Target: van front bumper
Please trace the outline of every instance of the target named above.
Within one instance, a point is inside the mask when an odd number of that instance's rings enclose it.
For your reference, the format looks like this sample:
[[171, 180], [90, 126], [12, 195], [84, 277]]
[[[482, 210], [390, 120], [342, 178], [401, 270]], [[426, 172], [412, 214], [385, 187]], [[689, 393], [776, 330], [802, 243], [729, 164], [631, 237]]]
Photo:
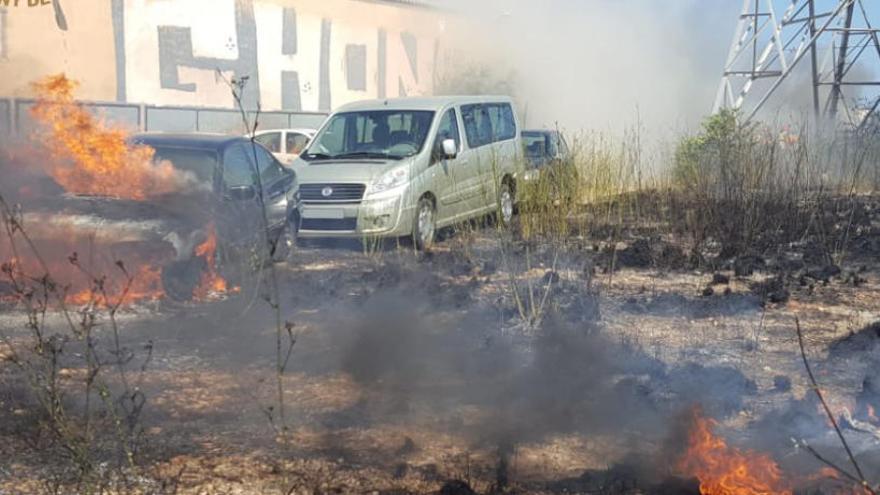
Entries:
[[306, 203], [303, 208], [299, 236], [305, 238], [324, 238], [401, 237], [412, 233], [413, 208], [404, 206], [402, 196], [395, 196], [377, 199], [366, 199], [357, 204], [340, 204]]

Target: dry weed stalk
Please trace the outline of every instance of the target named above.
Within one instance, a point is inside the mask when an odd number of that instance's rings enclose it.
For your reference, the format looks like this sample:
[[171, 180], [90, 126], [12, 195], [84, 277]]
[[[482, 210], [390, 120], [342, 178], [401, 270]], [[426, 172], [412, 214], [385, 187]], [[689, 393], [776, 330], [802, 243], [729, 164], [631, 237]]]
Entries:
[[[268, 234], [269, 230], [269, 222], [262, 180], [258, 165], [258, 145], [256, 141], [256, 133], [259, 127], [261, 108], [259, 102], [252, 122], [241, 98], [248, 82], [248, 77], [227, 80], [219, 69], [216, 72], [218, 78], [222, 79], [229, 88], [241, 117], [243, 126], [250, 143], [253, 155], [252, 174], [256, 183], [261, 225], [261, 237], [265, 241], [258, 243], [262, 253], [260, 267], [257, 274], [262, 273], [262, 266], [268, 262], [269, 276], [268, 294], [263, 297], [271, 308], [275, 317], [276, 343], [275, 349], [276, 353], [275, 371], [277, 418], [277, 422], [273, 419], [272, 406], [265, 411], [278, 435], [287, 431], [286, 408], [284, 393], [284, 378], [297, 338], [293, 331], [294, 324], [283, 320], [277, 270], [273, 261], [280, 239], [271, 239]], [[261, 280], [257, 287], [262, 285]]]
[[797, 443], [804, 446], [818, 460], [852, 481], [859, 484], [863, 489], [872, 495], [876, 495], [878, 491], [867, 480], [847, 441], [816, 380], [806, 354], [803, 333], [800, 325], [799, 318], [795, 317], [795, 323], [801, 357], [813, 391], [816, 395], [822, 406], [825, 413], [844, 449], [850, 462], [855, 470], [855, 475], [836, 464], [828, 460], [805, 442], [801, 441]]
[[[79, 269], [91, 281], [89, 301], [74, 312], [66, 303], [69, 289], [53, 278], [49, 265], [26, 230], [20, 208], [12, 206], [0, 195], [0, 212], [5, 240], [9, 246], [12, 258], [3, 262], [2, 274], [11, 287], [15, 301], [23, 307], [27, 318], [28, 342], [20, 345], [7, 335], [0, 335], [0, 339], [9, 351], [8, 359], [24, 377], [43, 417], [41, 426], [49, 432], [76, 469], [77, 491], [85, 493], [101, 492], [111, 480], [98, 469], [108, 455], [103, 449], [104, 438], [100, 434], [101, 427], [107, 427], [113, 434], [117, 462], [113, 474], [126, 482], [126, 471], [135, 468], [135, 455], [144, 435], [139, 421], [147, 398], [140, 389], [144, 373], [152, 355], [152, 342], [145, 346], [146, 355], [135, 383], [129, 379], [126, 368], [136, 357], [135, 352], [121, 345], [116, 315], [125, 302], [134, 280], [120, 260], [115, 265], [126, 277], [126, 284], [116, 298], [111, 297], [105, 285], [106, 277], [88, 272], [80, 263], [75, 252], [66, 261]], [[112, 347], [104, 352], [97, 334], [101, 315], [107, 315], [112, 333]], [[27, 273], [21, 263], [24, 255], [37, 261], [38, 273]], [[63, 318], [63, 324], [58, 332], [46, 320], [55, 311]], [[82, 408], [77, 408], [69, 393], [82, 386]], [[107, 369], [116, 369], [119, 384], [115, 387], [105, 376]], [[82, 345], [82, 351], [70, 350], [70, 344]], [[100, 410], [92, 402], [97, 397]]]

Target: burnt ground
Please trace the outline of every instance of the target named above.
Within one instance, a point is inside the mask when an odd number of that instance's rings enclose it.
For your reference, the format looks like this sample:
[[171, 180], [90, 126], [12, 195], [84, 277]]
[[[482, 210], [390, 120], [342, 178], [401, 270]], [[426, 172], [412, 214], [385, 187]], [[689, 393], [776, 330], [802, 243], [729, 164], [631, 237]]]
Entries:
[[[501, 241], [489, 230], [450, 236], [428, 257], [392, 245], [365, 255], [359, 243], [310, 241], [300, 248], [295, 262], [279, 266], [283, 318], [291, 323], [296, 342], [283, 384], [287, 428], [279, 429], [275, 375], [276, 335], [273, 312], [259, 299], [246, 307], [239, 299], [181, 306], [158, 303], [127, 309], [120, 316], [123, 344], [141, 354], [150, 341], [153, 355], [140, 375], [134, 362], [129, 366], [145, 395], [138, 475], [130, 480], [132, 493], [465, 493], [504, 489], [527, 493], [684, 493], [659, 486], [674, 471], [668, 451], [677, 417], [696, 404], [719, 422], [719, 430], [734, 446], [771, 452], [793, 479], [805, 479], [822, 466], [791, 441], [801, 438], [843, 464], [844, 457], [809, 388], [797, 344], [795, 316], [801, 321], [811, 362], [836, 414], [862, 418], [880, 383], [880, 262], [870, 249], [849, 257], [839, 268], [817, 263], [780, 271], [775, 257], [741, 258], [705, 271], [691, 268], [672, 250], [632, 238], [611, 250], [615, 268], [611, 270], [607, 243], [574, 239], [561, 253], [549, 246], [499, 248]], [[58, 479], [65, 465], [57, 447], [38, 432], [39, 411], [11, 366], [0, 367], [0, 494], [45, 492], [47, 480]], [[869, 475], [880, 480], [880, 438], [875, 430], [846, 426], [846, 432]], [[531, 285], [536, 307], [546, 300], [539, 325], [524, 325], [513, 294], [515, 285], [528, 309]], [[0, 325], [13, 342], [23, 342], [23, 315], [7, 306]], [[110, 329], [104, 320], [97, 333], [108, 338]]]

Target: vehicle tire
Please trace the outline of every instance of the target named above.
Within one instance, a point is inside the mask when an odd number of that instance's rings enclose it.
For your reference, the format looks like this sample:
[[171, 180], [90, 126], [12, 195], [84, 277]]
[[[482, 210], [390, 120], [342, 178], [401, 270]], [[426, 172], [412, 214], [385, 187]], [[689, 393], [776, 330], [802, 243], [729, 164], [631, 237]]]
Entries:
[[201, 275], [207, 266], [203, 259], [196, 257], [190, 259], [172, 262], [164, 266], [161, 273], [161, 280], [163, 289], [167, 297], [176, 302], [188, 302], [193, 299], [195, 291], [201, 280]]
[[272, 261], [276, 263], [288, 262], [296, 249], [298, 232], [298, 222], [291, 221], [278, 233], [273, 245]]
[[435, 205], [432, 199], [428, 197], [423, 197], [419, 200], [413, 223], [413, 242], [417, 251], [426, 251], [430, 250], [434, 243], [436, 236], [436, 210]]
[[498, 220], [503, 226], [508, 226], [512, 223], [515, 211], [515, 190], [512, 186], [509, 180], [505, 180], [501, 185], [499, 192], [498, 203]]

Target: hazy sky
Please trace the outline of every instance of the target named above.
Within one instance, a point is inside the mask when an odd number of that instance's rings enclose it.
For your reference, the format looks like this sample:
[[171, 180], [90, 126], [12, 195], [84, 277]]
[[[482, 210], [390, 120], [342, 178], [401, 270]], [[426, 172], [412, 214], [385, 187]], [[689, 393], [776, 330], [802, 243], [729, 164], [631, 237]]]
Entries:
[[[588, 128], [618, 133], [639, 120], [649, 139], [663, 139], [695, 126], [712, 109], [726, 58], [743, 4], [742, 0], [486, 0], [478, 2], [459, 0], [440, 0], [446, 5], [477, 21], [483, 38], [467, 36], [465, 52], [478, 53], [477, 47], [484, 48], [492, 66], [510, 68], [515, 75], [516, 98], [527, 108], [528, 126], [547, 126], [557, 122], [569, 129]], [[801, 104], [809, 101], [809, 87], [795, 78], [783, 88], [788, 100]], [[818, 10], [829, 10], [837, 0], [820, 0]], [[775, 0], [779, 17], [790, 0]], [[868, 14], [875, 18], [880, 15], [880, 8]]]
[[739, 0], [679, 0], [659, 2], [655, 0], [549, 0], [544, 2], [485, 0], [477, 6], [467, 5], [464, 10], [486, 28], [482, 42], [491, 54], [491, 60], [512, 68], [516, 75], [516, 95], [521, 105], [528, 107], [528, 126], [552, 125], [556, 121], [568, 128], [588, 127], [617, 132], [639, 119], [655, 133], [679, 130], [696, 122], [711, 109], [741, 4]]

